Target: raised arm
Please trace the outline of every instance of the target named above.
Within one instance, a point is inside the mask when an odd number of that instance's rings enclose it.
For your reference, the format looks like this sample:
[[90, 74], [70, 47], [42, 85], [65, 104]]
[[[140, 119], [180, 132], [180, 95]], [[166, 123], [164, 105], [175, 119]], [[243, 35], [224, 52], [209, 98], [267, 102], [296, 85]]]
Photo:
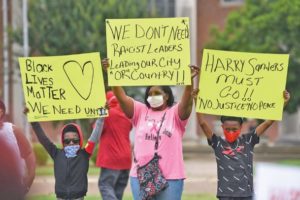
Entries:
[[48, 153], [52, 158], [54, 158], [57, 152], [57, 148], [56, 145], [52, 142], [50, 140], [46, 135], [39, 122], [32, 122], [31, 125], [39, 141], [44, 147]]
[[190, 115], [192, 110], [193, 103], [193, 99], [191, 94], [193, 90], [193, 79], [198, 75], [199, 71], [199, 67], [192, 65], [190, 66], [191, 70], [191, 85], [186, 85], [180, 102], [179, 101], [178, 110], [180, 119], [183, 120], [187, 119]]
[[[114, 94], [118, 100], [119, 103], [123, 111], [128, 118], [132, 118], [134, 111], [134, 103], [132, 98], [126, 95], [126, 94], [123, 88], [119, 86], [114, 86], [113, 85], [112, 90], [114, 93]], [[106, 72], [109, 67], [109, 60], [106, 58], [102, 60], [102, 67]]]
[[[197, 112], [196, 114], [197, 116], [197, 120], [199, 125], [203, 131], [205, 135], [207, 138], [207, 139], [211, 140], [213, 135], [213, 133], [211, 129], [208, 124], [204, 118], [202, 113]], [[197, 89], [194, 89], [192, 93], [193, 98], [195, 102], [195, 104], [196, 104], [198, 92], [199, 92], [199, 91], [198, 87]]]
[[132, 98], [126, 95], [126, 94], [123, 88], [119, 86], [114, 86], [113, 85], [112, 90], [114, 93], [114, 94], [118, 100], [119, 103], [123, 111], [128, 118], [132, 118], [133, 117], [134, 109], [134, 102]]
[[[273, 124], [274, 120], [266, 120], [263, 122], [258, 126], [257, 126], [256, 130], [256, 134], [259, 136], [260, 136]], [[284, 107], [286, 106], [290, 98], [290, 95], [288, 91], [286, 89], [283, 93], [284, 103]]]
[[89, 138], [86, 146], [85, 147], [86, 152], [89, 152], [87, 153], [92, 154], [95, 146], [98, 142], [100, 138], [103, 128], [104, 122], [104, 118], [98, 118], [96, 121], [95, 126], [90, 137]]

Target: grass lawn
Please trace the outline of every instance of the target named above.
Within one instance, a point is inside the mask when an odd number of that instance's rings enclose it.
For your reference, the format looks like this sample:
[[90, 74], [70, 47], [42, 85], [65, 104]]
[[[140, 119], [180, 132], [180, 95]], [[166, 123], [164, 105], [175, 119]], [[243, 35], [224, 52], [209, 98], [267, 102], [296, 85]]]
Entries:
[[[182, 200], [216, 200], [215, 196], [214, 195], [200, 194], [198, 195], [183, 195]], [[35, 196], [28, 199], [30, 200], [51, 200], [56, 199], [55, 196], [55, 195], [45, 195], [41, 196]], [[88, 196], [84, 199], [87, 200], [96, 200], [103, 199], [99, 196]], [[131, 196], [127, 195], [126, 194], [123, 198], [123, 200], [132, 200], [133, 198]]]
[[295, 159], [291, 160], [283, 160], [278, 163], [283, 164], [291, 166], [295, 166], [300, 167], [300, 159]]

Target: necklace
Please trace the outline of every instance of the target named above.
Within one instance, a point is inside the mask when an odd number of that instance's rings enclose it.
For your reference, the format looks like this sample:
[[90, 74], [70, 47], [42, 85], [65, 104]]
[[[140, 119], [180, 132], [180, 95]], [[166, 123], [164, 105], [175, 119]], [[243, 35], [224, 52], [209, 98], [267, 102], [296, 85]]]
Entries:
[[233, 147], [229, 144], [231, 148], [232, 150], [236, 150], [239, 145], [239, 139], [237, 139], [236, 142], [237, 143], [235, 147], [236, 148], [232, 148]]

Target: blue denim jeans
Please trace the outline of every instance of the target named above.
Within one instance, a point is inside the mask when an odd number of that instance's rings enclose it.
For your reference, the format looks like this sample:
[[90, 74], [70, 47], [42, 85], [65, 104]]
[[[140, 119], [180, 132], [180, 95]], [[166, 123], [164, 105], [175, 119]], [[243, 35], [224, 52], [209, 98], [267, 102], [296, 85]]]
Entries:
[[123, 195], [125, 187], [127, 186], [129, 175], [129, 170], [112, 170], [114, 169], [101, 168], [100, 177], [99, 176], [98, 186], [103, 200], [122, 200]]
[[[161, 192], [152, 199], [156, 200], [181, 200], [181, 198], [183, 190], [184, 183], [183, 179], [179, 179], [171, 180], [169, 179], [167, 180], [169, 185], [165, 190]], [[139, 183], [138, 179], [135, 177], [130, 177], [130, 180], [131, 188], [134, 200], [141, 200], [139, 196], [139, 189], [140, 191]]]

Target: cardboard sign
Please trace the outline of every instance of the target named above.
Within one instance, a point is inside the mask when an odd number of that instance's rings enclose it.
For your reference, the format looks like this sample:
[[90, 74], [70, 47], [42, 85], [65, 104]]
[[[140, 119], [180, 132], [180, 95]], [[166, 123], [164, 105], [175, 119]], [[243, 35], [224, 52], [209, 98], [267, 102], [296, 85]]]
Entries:
[[284, 101], [283, 96], [283, 92], [285, 89], [289, 55], [285, 54], [265, 54], [222, 51], [204, 49], [199, 86], [200, 91], [197, 98], [196, 112], [218, 115], [222, 115], [264, 119], [281, 120], [282, 118], [283, 105]]
[[86, 54], [60, 56], [38, 57], [27, 57], [19, 58], [24, 94], [26, 102], [26, 107], [29, 109], [28, 118], [29, 122], [40, 121], [63, 120], [69, 119], [92, 118], [96, 118], [100, 116], [106, 116], [107, 114], [105, 108], [105, 93], [99, 53], [88, 53]]
[[106, 19], [106, 26], [107, 52], [110, 61], [110, 66], [108, 70], [108, 78], [110, 86], [134, 86], [157, 85], [190, 85], [191, 81], [189, 63], [190, 65], [190, 45], [189, 18], [152, 18], [150, 19]]

